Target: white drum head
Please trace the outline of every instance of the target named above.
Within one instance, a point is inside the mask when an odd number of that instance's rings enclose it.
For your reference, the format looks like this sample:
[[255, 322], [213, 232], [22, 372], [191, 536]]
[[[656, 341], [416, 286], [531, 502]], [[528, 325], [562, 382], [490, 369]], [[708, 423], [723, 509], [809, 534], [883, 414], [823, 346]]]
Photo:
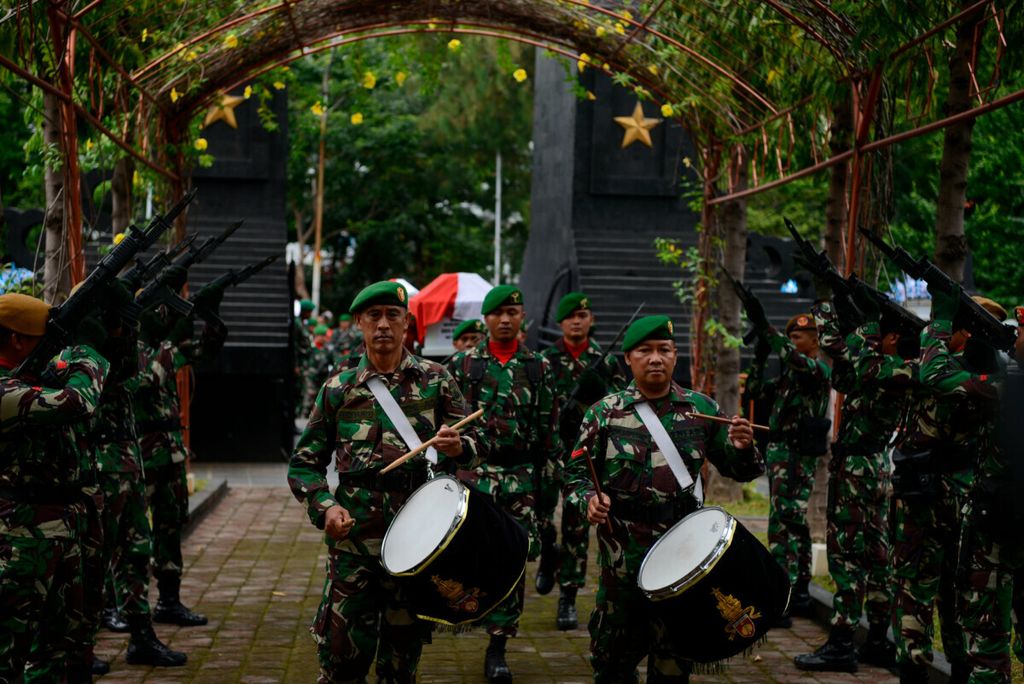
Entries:
[[454, 526], [464, 517], [466, 493], [464, 486], [452, 477], [445, 476], [433, 479], [420, 486], [409, 498], [399, 511], [387, 530], [381, 549], [381, 560], [384, 567], [391, 574], [407, 573], [432, 556], [447, 539]]
[[641, 567], [638, 577], [638, 585], [643, 591], [655, 593], [678, 585], [686, 578], [721, 554], [727, 547], [731, 537], [732, 518], [723, 509], [708, 506], [690, 514], [665, 533], [650, 549]]

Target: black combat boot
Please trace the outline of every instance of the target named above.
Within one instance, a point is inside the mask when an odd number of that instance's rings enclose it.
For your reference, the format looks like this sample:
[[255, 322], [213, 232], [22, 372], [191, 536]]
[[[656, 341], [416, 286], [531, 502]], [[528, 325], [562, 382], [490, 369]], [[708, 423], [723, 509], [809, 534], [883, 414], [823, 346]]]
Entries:
[[110, 631], [118, 633], [126, 633], [130, 631], [129, 625], [122, 617], [118, 610], [113, 606], [108, 605], [104, 610], [102, 616], [102, 623], [104, 627]]
[[965, 661], [956, 660], [958, 661], [950, 661], [951, 673], [947, 684], [967, 684], [972, 670], [971, 666]]
[[803, 580], [798, 580], [796, 584], [793, 586], [789, 605], [788, 614], [801, 617], [812, 617], [812, 611], [813, 603], [809, 593], [809, 581]]
[[559, 556], [559, 547], [555, 542], [555, 531], [553, 527], [548, 527], [543, 531], [541, 542], [541, 553], [535, 583], [535, 588], [538, 594], [545, 595], [551, 592], [555, 584], [555, 578]]
[[894, 669], [896, 664], [896, 647], [887, 637], [888, 626], [884, 624], [871, 624], [865, 641], [858, 651], [858, 660], [863, 663], [886, 669]]
[[505, 659], [505, 655], [507, 636], [491, 635], [485, 658], [485, 676], [489, 684], [510, 684], [513, 680], [512, 673]]
[[575, 604], [577, 589], [572, 587], [562, 587], [560, 593], [558, 604], [556, 623], [557, 629], [564, 631], [576, 629], [578, 626], [578, 616]]
[[910, 662], [900, 662], [898, 667], [899, 679], [900, 684], [928, 684], [929, 678], [928, 666], [912, 661]]
[[153, 629], [151, 621], [147, 616], [137, 618], [133, 618], [131, 624], [131, 636], [126, 655], [126, 663], [131, 664], [148, 665], [158, 667], [172, 667], [183, 666], [188, 661], [185, 653], [172, 650], [160, 641]]
[[200, 626], [208, 624], [207, 618], [203, 615], [195, 613], [180, 602], [180, 577], [172, 573], [162, 573], [158, 578], [159, 599], [154, 611], [153, 618], [154, 622], [166, 624], [175, 624], [181, 626]]
[[828, 641], [812, 653], [800, 655], [794, 658], [794, 664], [799, 670], [814, 671], [824, 671], [853, 673], [857, 671], [857, 655], [853, 642], [853, 629], [848, 627], [832, 627]]
[[108, 674], [110, 671], [110, 663], [107, 661], [94, 655], [92, 658], [91, 667], [91, 674], [94, 676], [102, 676]]

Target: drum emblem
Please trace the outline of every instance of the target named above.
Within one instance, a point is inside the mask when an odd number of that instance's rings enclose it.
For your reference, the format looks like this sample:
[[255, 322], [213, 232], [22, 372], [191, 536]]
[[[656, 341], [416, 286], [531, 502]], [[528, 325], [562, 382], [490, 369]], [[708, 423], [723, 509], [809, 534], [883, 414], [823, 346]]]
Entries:
[[737, 635], [745, 639], [751, 639], [756, 634], [756, 626], [753, 620], [763, 617], [753, 605], [743, 608], [741, 602], [732, 595], [723, 594], [718, 588], [713, 588], [712, 592], [717, 602], [718, 611], [727, 622], [725, 629], [730, 641]]
[[479, 599], [488, 595], [480, 589], [475, 587], [466, 590], [460, 581], [449, 579], [443, 579], [434, 574], [431, 579], [441, 596], [447, 600], [450, 609], [468, 613], [477, 613], [480, 607]]

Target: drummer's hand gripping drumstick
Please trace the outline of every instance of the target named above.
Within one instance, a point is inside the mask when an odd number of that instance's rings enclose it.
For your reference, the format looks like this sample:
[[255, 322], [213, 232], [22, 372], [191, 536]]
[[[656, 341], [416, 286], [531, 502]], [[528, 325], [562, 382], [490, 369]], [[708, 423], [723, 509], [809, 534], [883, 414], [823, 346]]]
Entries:
[[[582, 451], [582, 454], [586, 459], [594, 486], [596, 495], [600, 503], [602, 495], [599, 481], [594, 464], [591, 458], [587, 447], [582, 447], [579, 451], [572, 454], [572, 457], [577, 457]], [[612, 532], [610, 517], [607, 517], [605, 522], [609, 532]]]
[[[687, 412], [686, 417], [705, 420], [730, 425], [732, 424], [732, 420], [728, 418], [694, 412]], [[751, 423], [751, 428], [755, 430], [770, 431], [768, 426]]]
[[[424, 451], [435, 443], [438, 439], [436, 436], [423, 443], [418, 447], [406, 453], [388, 465], [380, 471], [380, 474], [384, 474], [394, 469]], [[484, 413], [484, 409], [479, 409], [451, 426], [453, 429], [458, 430], [473, 421], [481, 417]]]

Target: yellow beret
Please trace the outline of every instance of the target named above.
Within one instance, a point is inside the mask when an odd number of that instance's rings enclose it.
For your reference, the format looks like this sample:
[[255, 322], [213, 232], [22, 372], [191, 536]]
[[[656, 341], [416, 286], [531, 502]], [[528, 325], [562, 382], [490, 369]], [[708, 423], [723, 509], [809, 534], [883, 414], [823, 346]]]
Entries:
[[0, 326], [20, 334], [32, 336], [42, 336], [45, 332], [50, 310], [50, 306], [38, 299], [27, 295], [15, 293], [0, 295]]
[[788, 320], [785, 330], [786, 336], [796, 330], [818, 331], [813, 316], [802, 313], [796, 315]]
[[1007, 311], [999, 304], [993, 300], [983, 296], [975, 295], [972, 299], [1000, 321], [1004, 321], [1007, 317]]

